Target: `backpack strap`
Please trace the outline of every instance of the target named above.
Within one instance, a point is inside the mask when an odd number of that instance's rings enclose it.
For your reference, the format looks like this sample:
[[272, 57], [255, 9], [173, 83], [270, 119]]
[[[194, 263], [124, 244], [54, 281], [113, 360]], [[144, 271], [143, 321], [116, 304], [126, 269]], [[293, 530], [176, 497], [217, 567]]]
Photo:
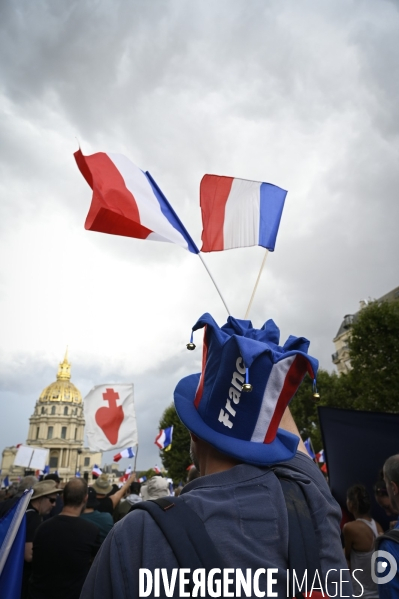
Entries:
[[[273, 471], [279, 480], [283, 492], [287, 510], [289, 538], [288, 545], [288, 572], [292, 573], [294, 569], [298, 580], [300, 584], [306, 574], [307, 585], [306, 592], [309, 592], [316, 572], [321, 573], [320, 559], [319, 556], [318, 545], [309, 507], [301, 487], [295, 480], [284, 477], [275, 470]], [[327, 594], [320, 591], [314, 590], [311, 595], [315, 599], [318, 597], [327, 597]], [[296, 595], [296, 599], [302, 599], [308, 595], [298, 591]], [[289, 580], [289, 585], [292, 590], [292, 580]]]
[[393, 541], [399, 544], [399, 529], [394, 529], [389, 531], [388, 531], [382, 535], [378, 536], [375, 541], [375, 550], [379, 550], [380, 545], [383, 540], [388, 540]]
[[225, 564], [216, 548], [207, 531], [204, 524], [195, 511], [190, 508], [183, 500], [177, 497], [163, 497], [156, 500], [150, 500], [137, 503], [131, 507], [130, 512], [137, 509], [144, 510], [149, 513], [161, 529], [173, 552], [180, 567], [190, 568], [192, 572], [196, 568], [205, 568], [207, 572], [214, 568], [224, 569]]

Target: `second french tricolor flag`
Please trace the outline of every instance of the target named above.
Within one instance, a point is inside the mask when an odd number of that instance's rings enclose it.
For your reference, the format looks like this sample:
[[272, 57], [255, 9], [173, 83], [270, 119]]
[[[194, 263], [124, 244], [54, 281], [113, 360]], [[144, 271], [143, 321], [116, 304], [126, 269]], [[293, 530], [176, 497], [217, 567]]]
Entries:
[[201, 252], [221, 251], [234, 248], [261, 245], [270, 251], [274, 251], [276, 239], [287, 191], [271, 184], [228, 177], [212, 175], [205, 175], [201, 181], [200, 190], [200, 201], [203, 224], [202, 243]]

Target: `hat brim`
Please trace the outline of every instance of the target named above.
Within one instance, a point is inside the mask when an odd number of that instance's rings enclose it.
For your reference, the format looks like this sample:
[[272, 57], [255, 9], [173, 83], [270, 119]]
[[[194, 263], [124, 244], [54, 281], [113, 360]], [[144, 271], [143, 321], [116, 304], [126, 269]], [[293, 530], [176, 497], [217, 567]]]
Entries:
[[95, 483], [90, 486], [95, 490], [95, 492], [99, 495], [107, 495], [111, 492], [113, 488], [112, 485], [110, 485], [105, 489], [100, 488], [95, 485]]
[[199, 381], [200, 373], [187, 376], [178, 383], [174, 393], [174, 400], [177, 413], [183, 423], [190, 431], [222, 452], [242, 462], [255, 465], [271, 465], [292, 459], [296, 453], [299, 437], [282, 429], [278, 429], [276, 437], [273, 442], [267, 444], [239, 439], [222, 434], [209, 427], [204, 421], [194, 405], [194, 399]]
[[37, 499], [42, 498], [40, 497], [45, 497], [49, 495], [57, 494], [61, 494], [63, 491], [64, 490], [60, 489], [57, 488], [50, 491], [45, 492], [35, 496], [33, 495], [32, 494], [31, 501]]

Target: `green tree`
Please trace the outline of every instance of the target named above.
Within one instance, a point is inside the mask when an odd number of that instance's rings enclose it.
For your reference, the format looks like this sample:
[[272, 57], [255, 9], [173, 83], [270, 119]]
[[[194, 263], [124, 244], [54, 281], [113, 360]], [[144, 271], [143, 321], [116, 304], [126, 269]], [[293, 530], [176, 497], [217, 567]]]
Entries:
[[187, 475], [187, 467], [191, 464], [190, 451], [190, 436], [188, 431], [179, 418], [177, 414], [173, 402], [164, 412], [160, 420], [159, 426], [162, 430], [173, 425], [173, 433], [172, 446], [170, 450], [161, 450], [160, 455], [164, 467], [168, 472], [169, 476], [173, 479], [174, 483], [178, 484], [181, 480], [185, 482]]
[[317, 404], [312, 399], [312, 381], [307, 375], [290, 405], [291, 411], [296, 422], [302, 438], [306, 439], [310, 437], [316, 452], [322, 447], [321, 435], [317, 412], [317, 405], [347, 409], [369, 410], [393, 412], [399, 412], [399, 390], [396, 382], [399, 378], [399, 302], [374, 302], [362, 310], [351, 330], [351, 338], [349, 342], [352, 369], [348, 374], [338, 375], [320, 369], [317, 376], [317, 384], [321, 399]]
[[399, 412], [399, 391], [398, 387], [399, 373], [399, 301], [385, 302], [374, 301], [359, 312], [358, 317], [351, 330], [349, 346], [352, 369], [350, 376], [355, 399], [353, 407], [357, 409], [393, 412]]

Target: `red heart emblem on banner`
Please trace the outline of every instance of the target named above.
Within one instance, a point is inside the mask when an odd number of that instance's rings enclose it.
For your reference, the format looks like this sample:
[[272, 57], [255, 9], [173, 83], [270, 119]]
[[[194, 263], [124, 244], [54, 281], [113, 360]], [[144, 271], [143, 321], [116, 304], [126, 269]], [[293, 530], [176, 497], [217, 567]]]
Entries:
[[95, 414], [95, 420], [97, 424], [101, 429], [110, 443], [114, 445], [117, 443], [118, 439], [119, 430], [124, 418], [124, 414], [122, 406], [117, 406], [116, 399], [119, 399], [119, 394], [114, 392], [114, 390], [106, 388], [106, 393], [103, 394], [103, 399], [109, 403], [108, 407], [102, 407], [97, 410]]

